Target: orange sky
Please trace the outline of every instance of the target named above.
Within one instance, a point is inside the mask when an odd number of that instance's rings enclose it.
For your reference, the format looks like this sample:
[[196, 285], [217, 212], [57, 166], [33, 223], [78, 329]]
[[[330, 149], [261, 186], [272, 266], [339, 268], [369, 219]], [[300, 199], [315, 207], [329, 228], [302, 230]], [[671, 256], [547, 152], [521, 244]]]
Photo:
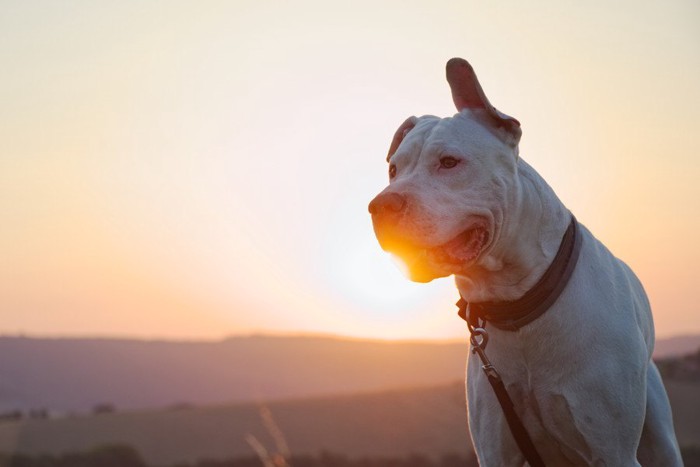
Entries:
[[639, 274], [651, 298], [659, 336], [700, 331], [696, 296], [700, 210], [700, 165], [696, 140], [700, 111], [700, 9], [695, 2], [496, 2], [356, 2], [340, 8], [321, 1], [287, 2], [19, 2], [5, 2], [0, 20], [0, 228], [0, 334], [97, 335], [181, 338], [214, 338], [245, 332], [319, 332], [385, 338], [435, 338], [463, 336], [465, 331], [453, 312], [456, 295], [451, 279], [424, 285], [408, 283], [375, 242], [365, 205], [386, 183], [384, 155], [394, 128], [410, 114], [454, 114], [444, 72], [446, 59], [461, 55], [473, 64], [492, 103], [522, 122], [521, 156], [541, 172], [577, 217]]

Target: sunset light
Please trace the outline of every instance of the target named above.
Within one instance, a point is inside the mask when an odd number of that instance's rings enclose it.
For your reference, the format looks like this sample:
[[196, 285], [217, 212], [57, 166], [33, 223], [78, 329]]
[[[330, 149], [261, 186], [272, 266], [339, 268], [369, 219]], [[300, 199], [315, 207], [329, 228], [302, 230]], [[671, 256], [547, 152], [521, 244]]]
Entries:
[[367, 204], [388, 182], [385, 156], [394, 130], [409, 115], [451, 116], [455, 111], [444, 75], [445, 60], [462, 55], [474, 64], [494, 105], [522, 121], [521, 156], [539, 171], [578, 218], [638, 273], [650, 296], [660, 337], [700, 331], [695, 295], [700, 223], [700, 167], [695, 140], [700, 119], [699, 9], [694, 2], [596, 4], [439, 2], [435, 4], [356, 2], [342, 6], [326, 3], [176, 2], [88, 2], [72, 8], [49, 2], [8, 2], [0, 18], [2, 71], [0, 122], [0, 217], [0, 333], [47, 336], [125, 336], [191, 339], [253, 333], [323, 333], [361, 337], [422, 339], [464, 337], [464, 326], [455, 315], [456, 292], [451, 277], [420, 285], [408, 281], [374, 237]]

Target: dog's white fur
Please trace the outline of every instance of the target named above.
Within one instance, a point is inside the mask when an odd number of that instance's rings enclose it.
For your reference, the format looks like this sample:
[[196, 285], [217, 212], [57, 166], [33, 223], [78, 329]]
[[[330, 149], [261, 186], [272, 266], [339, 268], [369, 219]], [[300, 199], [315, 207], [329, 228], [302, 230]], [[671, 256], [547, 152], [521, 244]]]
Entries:
[[[654, 330], [649, 303], [640, 282], [627, 265], [615, 257], [583, 226], [580, 259], [567, 286], [552, 307], [542, 316], [514, 333], [486, 326], [490, 334], [487, 354], [503, 379], [523, 421], [547, 465], [672, 466], [682, 465], [671, 417], [670, 406], [658, 372], [651, 359], [654, 342]], [[571, 215], [544, 180], [518, 156], [519, 131], [515, 136], [489, 126], [483, 110], [462, 109], [455, 117], [442, 119], [428, 115], [414, 120], [416, 126], [407, 133], [391, 160], [397, 174], [380, 196], [397, 192], [407, 205], [384, 220], [380, 212], [372, 213], [378, 238], [399, 235], [413, 245], [411, 252], [401, 252], [411, 268], [422, 269], [421, 281], [454, 274], [459, 292], [469, 302], [517, 300], [537, 282], [554, 258]], [[473, 442], [481, 466], [522, 466], [526, 462], [515, 443], [476, 354], [471, 356], [468, 363], [467, 384], [469, 422]], [[449, 241], [476, 221], [488, 224], [489, 240], [474, 263], [462, 266], [443, 262], [429, 250]], [[461, 160], [455, 168], [440, 167], [440, 158], [447, 154]]]

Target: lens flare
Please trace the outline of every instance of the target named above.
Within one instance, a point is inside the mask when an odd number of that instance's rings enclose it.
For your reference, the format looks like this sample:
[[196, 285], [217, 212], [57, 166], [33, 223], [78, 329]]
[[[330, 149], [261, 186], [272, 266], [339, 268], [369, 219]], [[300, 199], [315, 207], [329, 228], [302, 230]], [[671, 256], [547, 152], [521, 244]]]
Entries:
[[402, 274], [406, 277], [410, 277], [410, 270], [408, 265], [404, 259], [396, 254], [392, 253], [389, 253], [392, 262]]

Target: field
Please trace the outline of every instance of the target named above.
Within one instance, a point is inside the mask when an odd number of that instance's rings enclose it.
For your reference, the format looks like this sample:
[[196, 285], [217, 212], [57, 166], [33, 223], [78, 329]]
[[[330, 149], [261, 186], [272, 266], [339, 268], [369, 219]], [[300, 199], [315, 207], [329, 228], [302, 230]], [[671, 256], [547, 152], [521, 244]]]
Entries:
[[[323, 450], [353, 456], [403, 456], [412, 452], [436, 456], [451, 452], [466, 455], [471, 449], [467, 431], [463, 383], [456, 382], [449, 385], [420, 389], [387, 391], [349, 396], [327, 397], [270, 402], [266, 404], [285, 436], [292, 452], [298, 454], [314, 454]], [[268, 447], [274, 448], [274, 443], [261, 421], [259, 404], [234, 404], [202, 407], [184, 407], [165, 410], [113, 413], [48, 420], [7, 421], [0, 424], [0, 451], [17, 451], [36, 454], [50, 452], [82, 451], [98, 445], [121, 443], [135, 447], [150, 464], [165, 464], [209, 458], [227, 458], [252, 455], [252, 450], [245, 440], [246, 434], [252, 434]], [[700, 405], [697, 401], [700, 383], [672, 381], [666, 384], [673, 407], [679, 441], [684, 445], [697, 444], [700, 439]]]

